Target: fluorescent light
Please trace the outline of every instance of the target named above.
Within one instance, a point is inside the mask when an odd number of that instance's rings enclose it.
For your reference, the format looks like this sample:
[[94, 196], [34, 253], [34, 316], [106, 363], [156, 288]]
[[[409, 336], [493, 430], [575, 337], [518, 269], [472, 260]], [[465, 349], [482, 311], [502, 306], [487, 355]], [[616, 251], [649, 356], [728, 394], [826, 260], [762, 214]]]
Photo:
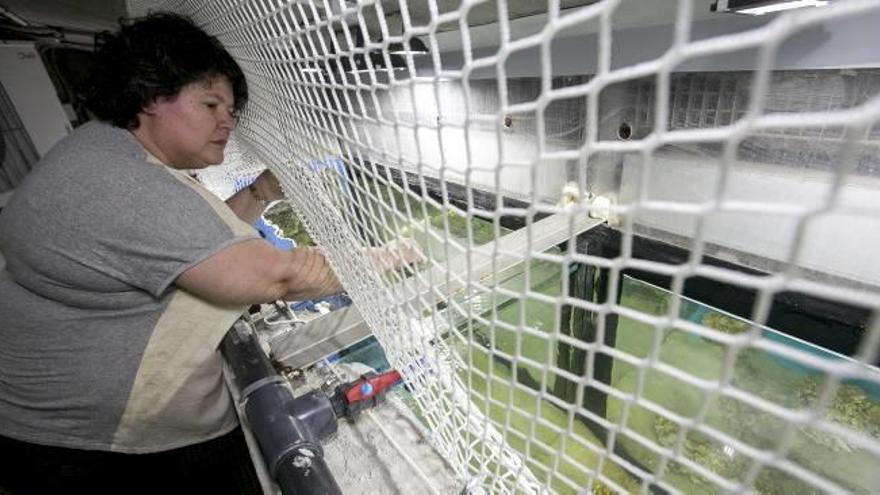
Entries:
[[[347, 72], [352, 74], [357, 73], [368, 73], [372, 72], [376, 73], [385, 72], [389, 72], [389, 69], [382, 67], [376, 67], [372, 70], [367, 68], [361, 69], [355, 69], [347, 71]], [[394, 67], [392, 70], [396, 71], [399, 70], [406, 70], [406, 67]]]
[[828, 0], [790, 0], [763, 6], [739, 9], [735, 10], [736, 13], [758, 16], [770, 13], [780, 12], [799, 8], [812, 7], [820, 7], [828, 5]]
[[398, 55], [404, 55], [411, 54], [415, 56], [424, 55], [428, 55], [429, 50], [423, 41], [416, 37], [414, 37], [409, 40], [408, 46], [404, 43], [391, 43], [388, 48], [389, 54]]

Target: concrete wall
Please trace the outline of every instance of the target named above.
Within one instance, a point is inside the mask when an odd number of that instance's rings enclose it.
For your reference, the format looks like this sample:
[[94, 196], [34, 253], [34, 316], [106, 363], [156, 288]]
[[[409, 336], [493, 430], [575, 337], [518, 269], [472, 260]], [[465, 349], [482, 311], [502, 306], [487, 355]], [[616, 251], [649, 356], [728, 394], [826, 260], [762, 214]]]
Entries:
[[[749, 213], [721, 212], [707, 215], [705, 240], [721, 250], [718, 254], [759, 269], [775, 270], [790, 258], [798, 215], [769, 213], [774, 207], [805, 210], [819, 205], [831, 188], [834, 172], [844, 165], [853, 167], [840, 191], [842, 205], [836, 212], [812, 219], [801, 243], [802, 251], [797, 264], [817, 280], [830, 276], [874, 286], [880, 285], [880, 223], [877, 219], [880, 208], [880, 127], [874, 126], [848, 150], [853, 163], [842, 164], [841, 127], [788, 127], [752, 134], [739, 144], [725, 193], [728, 199], [762, 207]], [[699, 205], [711, 200], [716, 193], [723, 147], [721, 142], [695, 142], [660, 148], [655, 154], [652, 168], [646, 176], [642, 159], [637, 153], [599, 157], [588, 164], [589, 188], [596, 193], [614, 195], [622, 205], [647, 200]], [[764, 106], [766, 113], [796, 113], [857, 107], [880, 93], [880, 69], [779, 71], [773, 75]], [[749, 104], [751, 77], [749, 72], [710, 72], [673, 75], [670, 98], [668, 128], [673, 129], [713, 128], [730, 124], [740, 119]], [[603, 100], [602, 115], [611, 115], [603, 126], [625, 121], [632, 123], [636, 140], [652, 133], [656, 105], [653, 80], [624, 83]], [[696, 217], [668, 211], [641, 211], [635, 218], [637, 226], [654, 236], [687, 247], [695, 234]], [[647, 179], [646, 196], [638, 197], [642, 181]]]

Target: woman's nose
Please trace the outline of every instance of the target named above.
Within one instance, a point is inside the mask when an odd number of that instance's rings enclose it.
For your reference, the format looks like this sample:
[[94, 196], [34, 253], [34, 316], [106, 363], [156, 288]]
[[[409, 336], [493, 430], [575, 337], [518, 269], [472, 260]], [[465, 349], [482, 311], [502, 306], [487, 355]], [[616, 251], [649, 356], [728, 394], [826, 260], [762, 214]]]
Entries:
[[219, 119], [219, 124], [221, 128], [230, 129], [234, 128], [236, 121], [231, 111], [222, 110], [218, 113], [220, 114]]

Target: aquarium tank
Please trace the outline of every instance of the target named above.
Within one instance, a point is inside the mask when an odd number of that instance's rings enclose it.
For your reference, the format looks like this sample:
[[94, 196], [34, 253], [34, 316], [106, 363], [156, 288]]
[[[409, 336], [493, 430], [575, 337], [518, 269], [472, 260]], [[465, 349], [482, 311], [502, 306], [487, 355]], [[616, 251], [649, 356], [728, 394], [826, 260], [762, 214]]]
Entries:
[[[588, 355], [550, 337], [559, 318], [552, 305], [513, 299], [497, 302], [494, 325], [475, 317], [455, 330], [473, 339], [478, 345], [459, 345], [458, 351], [472, 368], [462, 367], [461, 376], [475, 392], [475, 403], [486, 410], [490, 420], [525, 439], [513, 445], [533, 458], [530, 468], [560, 493], [576, 493], [558, 479], [561, 475], [576, 483], [588, 481], [584, 469], [605, 469], [605, 475], [632, 492], [640, 489], [632, 476], [613, 462], [600, 466], [600, 451], [608, 442], [611, 424], [625, 427], [615, 435], [614, 451], [643, 470], [662, 473], [660, 478], [683, 493], [712, 493], [718, 489], [693, 466], [697, 465], [728, 480], [742, 480], [756, 471], [755, 490], [763, 494], [821, 493], [819, 489], [781, 471], [754, 465], [753, 456], [740, 454], [741, 449], [767, 450], [780, 443], [786, 421], [745, 401], [678, 379], [675, 370], [713, 384], [722, 379], [776, 406], [798, 412], [815, 406], [826, 377], [822, 372], [781, 355], [750, 346], [736, 349], [674, 325], [662, 328], [623, 315], [617, 319], [614, 349], [621, 353], [611, 358], [610, 387], [599, 415], [608, 423], [597, 428], [598, 419], [576, 414], [572, 423], [565, 404], [591, 396], [589, 389], [572, 394], [568, 382], [523, 359], [513, 360], [518, 355], [537, 363], [557, 362], [588, 359]], [[872, 456], [847, 440], [808, 426], [794, 430], [787, 456], [791, 462], [829, 478], [854, 493], [877, 493], [880, 477]], [[728, 336], [742, 336], [748, 334], [806, 351], [824, 360], [839, 361], [849, 358], [679, 295], [677, 317]], [[871, 437], [880, 439], [880, 388], [874, 380], [844, 380], [825, 404], [825, 418]], [[667, 314], [675, 294], [631, 276], [623, 276], [618, 303], [622, 307], [658, 316]], [[560, 294], [560, 273], [555, 264], [539, 262], [530, 267], [531, 290], [551, 297]], [[534, 434], [547, 446], [561, 446], [575, 463], [553, 463], [553, 453], [524, 440]], [[691, 427], [690, 421], [697, 418], [729, 437], [733, 446]], [[514, 289], [523, 285], [523, 268], [507, 273], [502, 285]], [[694, 464], [668, 462], [658, 447], [673, 449]], [[671, 373], [635, 366], [638, 360], [655, 360], [668, 366]], [[651, 405], [627, 402], [623, 397], [636, 391]], [[733, 376], [722, 376], [726, 359], [734, 359]], [[522, 322], [535, 334], [515, 331], [512, 327]], [[603, 493], [602, 484], [593, 484], [594, 493]], [[473, 300], [478, 311], [486, 305]], [[532, 419], [532, 414], [542, 418], [538, 425]]]

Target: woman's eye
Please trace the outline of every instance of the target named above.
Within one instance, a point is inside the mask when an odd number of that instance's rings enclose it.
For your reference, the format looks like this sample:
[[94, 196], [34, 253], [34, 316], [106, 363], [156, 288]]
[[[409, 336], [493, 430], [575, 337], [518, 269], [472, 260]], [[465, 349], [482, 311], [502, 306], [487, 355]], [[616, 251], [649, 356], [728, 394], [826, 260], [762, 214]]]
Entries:
[[216, 109], [218, 107], [218, 103], [212, 102], [205, 102], [204, 105], [208, 108], [212, 110]]

